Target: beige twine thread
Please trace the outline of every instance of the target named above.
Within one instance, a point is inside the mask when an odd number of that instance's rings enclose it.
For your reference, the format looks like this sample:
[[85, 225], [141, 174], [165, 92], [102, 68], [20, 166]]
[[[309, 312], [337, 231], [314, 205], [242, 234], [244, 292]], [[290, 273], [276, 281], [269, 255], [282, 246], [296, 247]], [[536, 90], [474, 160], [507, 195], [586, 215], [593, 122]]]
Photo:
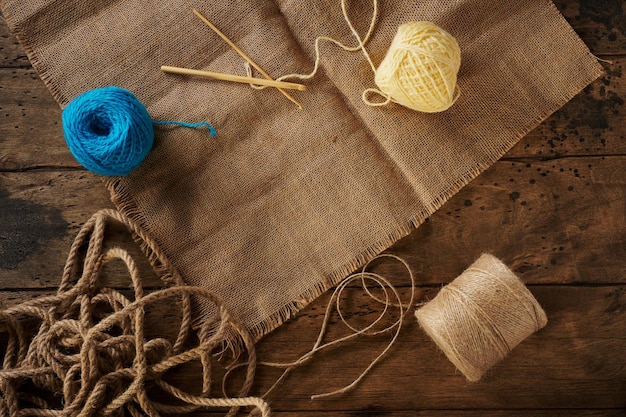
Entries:
[[498, 259], [488, 254], [484, 254], [451, 283], [441, 289], [435, 298], [416, 311], [415, 315], [421, 327], [445, 354], [452, 363], [472, 382], [479, 380], [484, 373], [503, 358], [524, 339], [547, 324], [547, 319], [545, 313], [537, 301], [519, 278], [505, 265]]
[[[183, 285], [182, 279], [151, 239], [130, 219], [113, 210], [104, 210], [97, 213], [84, 225], [72, 245], [57, 294], [28, 301], [0, 312], [0, 330], [8, 335], [3, 365], [0, 371], [0, 415], [15, 417], [28, 416], [65, 417], [116, 416], [146, 416], [155, 417], [165, 414], [180, 415], [208, 407], [230, 408], [229, 416], [235, 415], [240, 407], [254, 407], [265, 417], [270, 415], [268, 404], [261, 398], [248, 396], [255, 375], [256, 357], [252, 338], [238, 320], [229, 314], [220, 298], [206, 289]], [[211, 355], [235, 335], [247, 349], [248, 361], [245, 381], [237, 398], [210, 398], [211, 382]], [[162, 272], [161, 279], [171, 287], [145, 294], [135, 262], [125, 250], [118, 248], [104, 250], [105, 225], [112, 219], [123, 223], [145, 247], [151, 258]], [[180, 327], [175, 342], [161, 338], [145, 339], [144, 329], [145, 307], [180, 301], [182, 308]], [[163, 380], [162, 376], [168, 371], [191, 361], [202, 365], [201, 395], [189, 394]], [[121, 259], [128, 269], [134, 294], [131, 299], [115, 289], [98, 286], [99, 272], [103, 266], [114, 259]], [[198, 331], [191, 328], [191, 296], [205, 299], [215, 305], [218, 316], [213, 320], [206, 320]], [[80, 251], [89, 242], [81, 276], [74, 282]], [[170, 405], [160, 402], [168, 397], [178, 405]], [[159, 387], [157, 395], [149, 389]]]
[[[381, 352], [353, 382], [339, 389], [326, 393], [310, 395], [312, 400], [342, 394], [350, 391], [356, 387], [366, 376], [385, 356], [393, 346], [399, 336], [408, 311], [414, 306], [415, 287], [416, 283], [412, 270], [405, 260], [392, 254], [382, 254], [375, 257], [363, 266], [362, 270], [343, 279], [334, 290], [328, 303], [321, 328], [316, 341], [311, 349], [296, 360], [284, 363], [272, 362], [258, 362], [259, 365], [275, 368], [283, 369], [283, 373], [260, 398], [265, 398], [284, 381], [291, 372], [314, 358], [317, 353], [323, 350], [338, 346], [358, 337], [365, 336], [374, 336], [392, 332], [392, 338]], [[341, 303], [345, 289], [354, 284], [358, 280], [368, 297], [383, 306], [377, 317], [364, 327], [356, 328], [347, 321], [346, 315], [341, 307]], [[367, 270], [374, 261], [387, 258], [400, 262], [408, 272], [410, 283], [410, 296], [407, 302], [403, 301], [398, 291], [387, 278]], [[340, 321], [352, 332], [345, 336], [323, 344], [323, 340], [328, 328], [333, 309], [337, 311]], [[386, 315], [390, 308], [398, 308], [398, 318], [386, 327], [380, 329], [376, 328]], [[223, 384], [224, 395], [226, 395], [224, 386], [231, 372], [248, 363], [241, 363], [232, 367], [224, 377]], [[382, 296], [377, 296], [372, 292], [372, 288], [377, 288], [382, 292]]]

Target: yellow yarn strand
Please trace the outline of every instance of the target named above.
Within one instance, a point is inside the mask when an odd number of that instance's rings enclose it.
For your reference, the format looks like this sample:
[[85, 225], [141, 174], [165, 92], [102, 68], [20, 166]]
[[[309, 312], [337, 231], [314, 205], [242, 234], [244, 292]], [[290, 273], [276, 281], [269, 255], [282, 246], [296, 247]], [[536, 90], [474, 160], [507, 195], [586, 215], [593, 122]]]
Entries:
[[321, 41], [327, 41], [332, 43], [349, 52], [353, 52], [361, 50], [371, 67], [374, 73], [376, 68], [371, 59], [364, 46], [369, 40], [374, 30], [378, 13], [378, 0], [373, 0], [373, 7], [372, 18], [366, 34], [362, 40], [354, 27], [348, 15], [347, 11], [346, 0], [341, 0], [341, 7], [344, 18], [351, 32], [358, 42], [357, 46], [348, 46], [333, 38], [325, 36], [320, 36], [316, 38], [314, 43], [315, 55], [314, 68], [309, 74], [301, 74], [295, 73], [284, 75], [275, 80], [282, 81], [286, 79], [296, 78], [302, 80], [307, 80], [312, 78], [317, 74], [321, 60], [320, 45]]
[[[454, 37], [434, 23], [426, 21], [410, 22], [400, 26], [385, 57], [377, 69], [365, 47], [374, 30], [378, 14], [378, 0], [373, 0], [373, 12], [369, 27], [363, 39], [357, 32], [347, 13], [346, 0], [341, 0], [340, 4], [344, 18], [352, 34], [359, 43], [355, 46], [349, 46], [331, 37], [320, 36], [315, 39], [315, 60], [313, 70], [307, 74], [288, 74], [275, 79], [279, 81], [295, 78], [305, 80], [313, 78], [318, 72], [321, 60], [320, 45], [321, 41], [328, 41], [349, 52], [361, 51], [375, 74], [375, 82], [379, 89], [369, 88], [362, 92], [362, 101], [369, 106], [384, 106], [392, 102], [399, 104], [414, 110], [430, 113], [444, 111], [454, 104], [460, 94], [460, 90], [456, 83], [461, 60], [460, 48]], [[371, 94], [377, 94], [383, 97], [384, 101], [373, 101], [369, 98]], [[247, 67], [249, 75], [251, 70]]]

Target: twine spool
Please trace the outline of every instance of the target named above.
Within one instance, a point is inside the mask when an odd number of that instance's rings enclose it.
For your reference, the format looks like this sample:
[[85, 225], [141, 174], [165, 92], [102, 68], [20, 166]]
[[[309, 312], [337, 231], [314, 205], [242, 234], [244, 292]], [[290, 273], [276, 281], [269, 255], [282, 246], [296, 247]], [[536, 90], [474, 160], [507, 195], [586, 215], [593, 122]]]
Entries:
[[459, 95], [459, 90], [457, 86], [457, 74], [459, 70], [461, 60], [460, 47], [453, 36], [432, 22], [424, 21], [406, 23], [400, 26], [385, 57], [375, 72], [375, 82], [382, 93], [393, 101], [414, 110], [431, 113], [445, 111], [455, 102]]
[[420, 326], [445, 354], [452, 363], [472, 382], [479, 380], [486, 371], [502, 359], [525, 338], [546, 325], [547, 321], [545, 313], [536, 300], [520, 279], [505, 265], [492, 255], [484, 254], [452, 282], [443, 288], [435, 298], [415, 313]]
[[215, 130], [207, 122], [191, 123], [172, 121], [153, 121], [145, 107], [132, 92], [119, 87], [108, 86], [85, 92], [71, 101], [62, 113], [62, 121], [66, 142], [75, 159], [90, 171], [107, 176], [125, 176], [140, 165], [152, 148], [154, 140], [153, 124], [172, 124], [192, 128], [206, 126], [210, 131], [211, 136], [215, 135]]

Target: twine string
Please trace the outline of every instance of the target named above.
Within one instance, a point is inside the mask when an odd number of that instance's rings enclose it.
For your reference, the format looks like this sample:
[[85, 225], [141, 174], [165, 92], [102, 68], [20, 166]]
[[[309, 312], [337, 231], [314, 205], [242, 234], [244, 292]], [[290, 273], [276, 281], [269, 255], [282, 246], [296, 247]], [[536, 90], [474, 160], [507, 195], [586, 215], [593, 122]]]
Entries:
[[[316, 353], [338, 346], [358, 337], [365, 336], [373, 336], [393, 332], [391, 339], [385, 347], [351, 383], [339, 389], [325, 393], [311, 395], [311, 399], [316, 399], [328, 397], [348, 392], [355, 388], [379, 362], [383, 359], [393, 346], [400, 334], [406, 315], [414, 305], [415, 290], [416, 282], [411, 268], [405, 260], [395, 255], [389, 254], [382, 254], [375, 257], [364, 265], [361, 270], [343, 279], [335, 288], [327, 305], [322, 324], [316, 340], [311, 349], [295, 360], [288, 362], [274, 362], [260, 361], [258, 365], [282, 369], [282, 373], [268, 390], [260, 398], [266, 398], [285, 380], [292, 371], [313, 359]], [[364, 327], [358, 328], [350, 324], [340, 302], [344, 299], [344, 291], [356, 281], [360, 281], [366, 295], [383, 306], [376, 317]], [[397, 288], [386, 278], [381, 275], [367, 270], [373, 262], [384, 258], [388, 258], [400, 262], [408, 272], [410, 283], [410, 296], [408, 301], [404, 302]], [[328, 330], [333, 311], [336, 310], [340, 320], [351, 332], [347, 335], [325, 343], [324, 338]], [[377, 325], [384, 319], [390, 307], [396, 307], [398, 311], [398, 318], [390, 324], [381, 329], [376, 329]], [[224, 376], [222, 383], [223, 395], [227, 396], [226, 389], [226, 383], [232, 373], [241, 367], [246, 365], [246, 361], [230, 367]], [[382, 291], [382, 297], [374, 294], [368, 282], [375, 283], [374, 287]]]
[[[208, 407], [227, 408], [229, 417], [236, 414], [240, 407], [252, 407], [266, 417], [271, 413], [264, 399], [248, 396], [253, 382], [257, 361], [252, 337], [238, 320], [229, 313], [221, 299], [207, 289], [183, 285], [182, 279], [153, 241], [130, 219], [116, 211], [104, 210], [97, 213], [85, 223], [72, 244], [57, 293], [28, 301], [0, 312], [0, 330], [7, 335], [2, 368], [0, 372], [0, 414], [12, 417], [26, 416], [79, 417], [128, 415], [158, 417], [163, 413], [179, 415]], [[248, 359], [246, 376], [237, 398], [211, 398], [211, 355], [234, 337], [238, 340], [247, 352]], [[128, 251], [116, 247], [104, 250], [105, 227], [112, 221], [118, 221], [128, 228], [146, 251], [167, 288], [145, 293], [138, 267]], [[158, 306], [178, 302], [181, 306], [180, 327], [171, 341], [161, 337], [149, 339], [145, 332], [147, 311], [158, 311]], [[165, 372], [191, 362], [199, 362], [202, 367], [202, 392], [198, 395], [188, 393], [163, 379]], [[129, 274], [132, 295], [126, 296], [117, 290], [101, 286], [99, 280], [102, 267], [115, 260], [121, 260]], [[202, 299], [216, 305], [216, 317], [205, 321], [198, 331], [191, 327], [191, 297]], [[81, 252], [88, 243], [84, 260], [80, 266]], [[161, 403], [169, 397], [177, 403], [171, 405]], [[152, 391], [158, 387], [158, 395]]]
[[347, 52], [353, 52], [361, 50], [374, 73], [376, 72], [376, 68], [365, 47], [365, 45], [369, 40], [374, 30], [378, 15], [378, 0], [373, 0], [373, 6], [372, 17], [366, 34], [362, 39], [357, 31], [354, 27], [350, 19], [347, 11], [346, 0], [341, 0], [340, 4], [344, 18], [351, 32], [358, 42], [357, 46], [349, 46], [333, 38], [326, 36], [318, 36], [314, 41], [315, 57], [314, 68], [309, 74], [297, 74], [299, 73], [288, 74], [277, 78], [277, 81], [282, 81], [291, 78], [297, 78], [303, 80], [307, 80], [312, 78], [317, 74], [321, 62], [320, 43], [323, 41], [331, 42]]
[[[344, 50], [348, 52], [355, 52], [360, 50], [369, 64], [373, 72], [376, 73], [376, 67], [365, 47], [374, 32], [378, 15], [378, 0], [373, 0], [373, 5], [372, 16], [365, 36], [362, 38], [354, 26], [348, 14], [346, 0], [341, 0], [340, 4], [343, 16], [349, 28], [351, 33], [355, 38], [358, 43], [354, 46], [349, 46], [336, 39], [326, 36], [319, 36], [315, 38], [314, 45], [315, 57], [313, 69], [308, 74], [294, 73], [286, 74], [276, 79], [276, 81], [283, 81], [289, 79], [293, 79], [308, 80], [312, 78], [318, 73], [321, 62], [321, 56], [320, 45], [322, 41], [332, 43]], [[375, 89], [367, 89], [378, 93], [385, 97], [386, 101], [382, 103], [375, 103], [369, 104], [376, 106], [388, 104], [392, 98]], [[250, 64], [246, 62], [244, 65], [248, 77], [252, 77], [252, 69]], [[255, 89], [263, 89], [268, 87], [251, 84], [251, 87]], [[363, 92], [364, 102], [369, 103], [365, 99], [367, 92]]]
[[[373, 107], [385, 106], [392, 102], [399, 104], [413, 110], [430, 113], [445, 111], [456, 102], [460, 95], [460, 89], [457, 84], [457, 75], [461, 62], [461, 51], [456, 39], [443, 29], [430, 21], [409, 22], [400, 26], [382, 62], [376, 67], [365, 46], [372, 36], [378, 17], [378, 0], [372, 0], [373, 10], [368, 28], [364, 38], [359, 34], [349, 16], [345, 0], [341, 0], [340, 4], [344, 20], [357, 42], [356, 46], [350, 46], [328, 36], [317, 36], [314, 42], [315, 59], [312, 71], [307, 74], [292, 73], [278, 77], [277, 81], [292, 79], [308, 80], [314, 77], [320, 68], [321, 60], [320, 45], [322, 41], [330, 42], [348, 52], [361, 51], [374, 75], [374, 82], [378, 88], [367, 88], [362, 91], [361, 98], [364, 104]], [[245, 64], [247, 75], [252, 78], [252, 70], [249, 64]], [[261, 89], [265, 87], [250, 84], [254, 89]], [[373, 101], [372, 96], [380, 97]]]

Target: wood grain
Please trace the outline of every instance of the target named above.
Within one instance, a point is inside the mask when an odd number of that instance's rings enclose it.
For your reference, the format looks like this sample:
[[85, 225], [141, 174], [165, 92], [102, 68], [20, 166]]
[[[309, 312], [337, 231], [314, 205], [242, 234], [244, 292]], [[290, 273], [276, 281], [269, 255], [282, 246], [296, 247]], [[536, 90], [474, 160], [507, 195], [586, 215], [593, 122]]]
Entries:
[[[626, 285], [576, 286], [544, 286], [529, 286], [550, 319], [548, 325], [518, 346], [501, 362], [493, 367], [479, 382], [469, 383], [465, 379], [419, 328], [413, 316], [408, 317], [401, 337], [390, 353], [353, 393], [334, 398], [310, 401], [310, 395], [338, 388], [351, 382], [386, 344], [390, 337], [365, 337], [319, 354], [308, 364], [293, 372], [278, 392], [268, 399], [277, 410], [294, 411], [338, 410], [345, 411], [495, 409], [504, 410], [570, 408], [613, 409], [626, 407], [626, 356], [622, 354], [626, 337]], [[312, 347], [315, 340], [329, 294], [325, 294], [320, 300], [302, 311], [297, 320], [290, 321], [257, 344], [259, 359], [263, 361], [292, 361]], [[365, 325], [377, 317], [381, 308], [359, 289], [350, 289], [346, 295], [345, 312], [350, 323], [357, 326]], [[174, 337], [179, 311], [176, 305], [163, 305], [146, 313], [154, 335]], [[198, 389], [198, 370], [192, 367], [169, 376], [169, 381], [193, 393]], [[278, 372], [259, 366], [254, 391], [262, 394], [274, 381]], [[0, 305], [5, 308], [32, 297], [33, 291], [19, 292], [0, 292]], [[348, 334], [334, 313], [326, 341]], [[437, 293], [438, 288], [423, 288], [417, 293], [420, 300], [430, 299]], [[46, 291], [36, 291], [37, 295], [45, 295]]]
[[32, 68], [5, 68], [0, 70], [0, 145], [0, 171], [22, 171], [36, 169], [82, 169], [72, 156], [68, 149], [63, 136], [61, 124], [61, 110]]
[[0, 12], [0, 68], [30, 68], [31, 66], [30, 62], [27, 57], [26, 54], [19, 44], [16, 38], [10, 31]]
[[[501, 258], [528, 283], [625, 283], [624, 262], [626, 254], [626, 155], [605, 157], [567, 158], [550, 161], [517, 162], [499, 161], [447, 203], [416, 231], [394, 245], [390, 251], [408, 260], [421, 284], [436, 284], [450, 281], [483, 252], [488, 251]], [[79, 171], [46, 171], [22, 173], [8, 172], [0, 175], [0, 206], [9, 220], [0, 225], [4, 255], [0, 254], [0, 288], [54, 287], [58, 284], [66, 253], [80, 225], [99, 209], [112, 206], [104, 189], [94, 175]], [[379, 269], [389, 274], [400, 272], [399, 266], [392, 264]], [[120, 243], [130, 243], [130, 238], [120, 234]], [[11, 255], [22, 247], [23, 252], [18, 256]]]
[[[527, 339], [477, 383], [468, 383], [410, 317], [397, 345], [352, 394], [312, 402], [308, 396], [350, 383], [389, 339], [361, 339], [349, 345], [319, 355], [312, 363], [294, 373], [270, 400], [276, 416], [319, 417], [395, 416], [458, 417], [620, 416], [626, 414], [626, 132], [625, 116], [626, 82], [623, 73], [626, 62], [626, 1], [556, 0], [556, 6], [595, 55], [604, 59], [605, 74], [527, 135], [499, 161], [454, 196], [421, 227], [394, 245], [389, 251], [408, 260], [419, 281], [418, 299], [433, 299], [441, 285], [453, 280], [485, 250], [501, 258], [525, 281], [548, 315], [548, 326]], [[98, 209], [112, 206], [106, 191], [96, 176], [83, 170], [66, 148], [60, 125], [60, 111], [4, 22], [0, 19], [0, 309], [55, 291], [70, 244], [81, 225]], [[257, 344], [261, 360], [293, 359], [312, 347], [329, 297], [327, 293]], [[376, 316], [378, 306], [353, 287], [345, 304], [352, 323], [361, 323]], [[156, 334], [171, 334], [179, 313], [174, 304], [161, 309], [150, 330]], [[107, 237], [109, 245], [123, 245], [141, 260], [141, 252], [123, 229], [114, 226]], [[104, 284], [123, 289], [129, 286], [123, 267], [114, 263], [103, 272]], [[375, 270], [395, 279], [405, 297], [408, 291], [400, 267], [386, 262], [374, 266]], [[260, 367], [255, 392], [263, 392], [277, 376], [276, 372]], [[190, 391], [198, 386], [192, 372], [179, 372], [172, 377]], [[148, 287], [161, 287], [144, 258], [140, 266]], [[345, 333], [334, 316], [328, 337], [333, 338]], [[196, 415], [209, 417], [223, 414], [208, 412]]]
[[587, 46], [597, 55], [624, 55], [626, 51], [626, 22], [624, 18], [626, 11], [626, 3], [622, 0], [596, 1], [592, 0], [558, 0], [554, 3]]
[[626, 143], [624, 129], [621, 128], [626, 112], [624, 93], [626, 89], [626, 79], [622, 76], [626, 62], [626, 58], [622, 56], [610, 56], [611, 63], [603, 63], [605, 74], [590, 85], [525, 137], [505, 155], [506, 159], [525, 158], [552, 159], [569, 156], [605, 155], [626, 154]]

